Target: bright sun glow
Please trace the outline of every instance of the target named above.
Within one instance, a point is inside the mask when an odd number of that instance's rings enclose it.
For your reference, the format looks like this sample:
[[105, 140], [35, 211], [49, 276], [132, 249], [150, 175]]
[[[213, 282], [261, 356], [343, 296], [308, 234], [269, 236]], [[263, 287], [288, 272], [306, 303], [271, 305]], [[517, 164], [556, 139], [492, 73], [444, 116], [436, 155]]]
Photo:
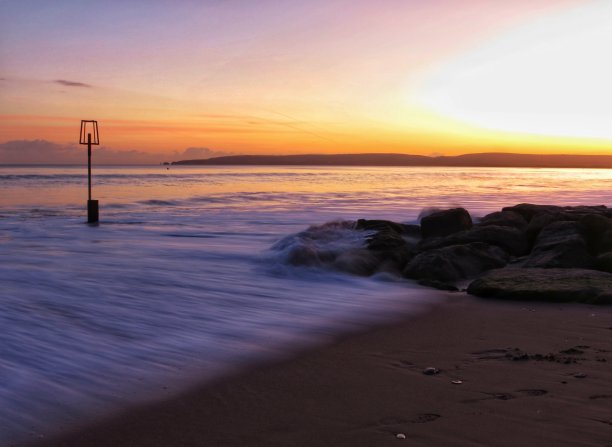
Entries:
[[588, 6], [540, 19], [518, 28], [445, 65], [426, 81], [420, 97], [422, 104], [440, 114], [491, 129], [545, 135], [612, 139], [612, 37], [612, 2], [600, 1]]

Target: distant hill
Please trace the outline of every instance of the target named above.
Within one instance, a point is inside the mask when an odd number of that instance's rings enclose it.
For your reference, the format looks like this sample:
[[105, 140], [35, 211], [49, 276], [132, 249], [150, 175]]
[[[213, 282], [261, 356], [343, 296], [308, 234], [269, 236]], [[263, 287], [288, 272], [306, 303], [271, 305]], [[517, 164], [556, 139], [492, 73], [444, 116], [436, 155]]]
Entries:
[[435, 157], [389, 153], [365, 153], [363, 154], [335, 154], [331, 155], [321, 154], [286, 155], [249, 155], [227, 156], [198, 160], [186, 160], [173, 162], [172, 165], [275, 165], [350, 166], [437, 166], [480, 167], [538, 167], [561, 168], [612, 168], [612, 155], [545, 155], [501, 153], [488, 153], [468, 154], [456, 156], [443, 156]]

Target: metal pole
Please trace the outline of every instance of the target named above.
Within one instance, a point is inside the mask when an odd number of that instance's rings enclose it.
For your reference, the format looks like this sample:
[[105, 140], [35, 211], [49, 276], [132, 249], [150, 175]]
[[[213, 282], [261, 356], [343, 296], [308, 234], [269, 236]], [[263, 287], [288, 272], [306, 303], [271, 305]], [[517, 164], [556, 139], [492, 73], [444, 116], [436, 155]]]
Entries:
[[91, 157], [92, 153], [91, 148], [91, 133], [88, 133], [88, 200], [91, 200], [92, 197], [91, 192]]

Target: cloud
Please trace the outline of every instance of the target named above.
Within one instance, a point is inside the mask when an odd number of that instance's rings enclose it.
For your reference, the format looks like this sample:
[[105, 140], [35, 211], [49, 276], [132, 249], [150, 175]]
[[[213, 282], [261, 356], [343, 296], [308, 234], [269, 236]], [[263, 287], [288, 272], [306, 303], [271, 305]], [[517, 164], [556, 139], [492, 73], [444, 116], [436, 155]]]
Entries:
[[54, 82], [58, 84], [60, 84], [64, 86], [75, 87], [92, 88], [92, 86], [88, 84], [80, 82], [71, 81], [65, 80], [56, 80], [52, 82]]
[[[0, 144], [0, 163], [5, 164], [83, 164], [87, 163], [86, 146], [73, 144], [67, 145], [58, 144], [44, 140], [15, 140]], [[152, 154], [136, 150], [122, 151], [113, 150], [105, 147], [97, 147], [93, 147], [93, 163], [98, 164], [158, 164], [162, 157], [158, 154]]]
[[[74, 144], [59, 144], [44, 140], [14, 140], [0, 144], [0, 164], [83, 164], [87, 163], [86, 146]], [[234, 154], [213, 150], [203, 147], [191, 147], [181, 151], [175, 151], [166, 155], [157, 153], [152, 153], [136, 150], [115, 150], [106, 147], [93, 146], [93, 163], [98, 165], [107, 164], [158, 164], [164, 161], [172, 161], [190, 159], [200, 159]]]

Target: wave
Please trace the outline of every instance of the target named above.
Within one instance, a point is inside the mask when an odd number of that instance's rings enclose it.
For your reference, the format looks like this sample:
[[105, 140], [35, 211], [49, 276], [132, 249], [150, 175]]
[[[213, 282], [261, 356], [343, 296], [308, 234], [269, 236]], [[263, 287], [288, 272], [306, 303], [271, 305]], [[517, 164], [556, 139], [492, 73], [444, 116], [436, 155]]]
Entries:
[[337, 220], [320, 225], [311, 226], [307, 230], [285, 237], [273, 245], [271, 249], [276, 255], [276, 261], [285, 264], [293, 266], [302, 266], [324, 268], [359, 275], [370, 275], [377, 265], [377, 258], [366, 246], [368, 237], [372, 235], [373, 231], [356, 230], [354, 221]]

